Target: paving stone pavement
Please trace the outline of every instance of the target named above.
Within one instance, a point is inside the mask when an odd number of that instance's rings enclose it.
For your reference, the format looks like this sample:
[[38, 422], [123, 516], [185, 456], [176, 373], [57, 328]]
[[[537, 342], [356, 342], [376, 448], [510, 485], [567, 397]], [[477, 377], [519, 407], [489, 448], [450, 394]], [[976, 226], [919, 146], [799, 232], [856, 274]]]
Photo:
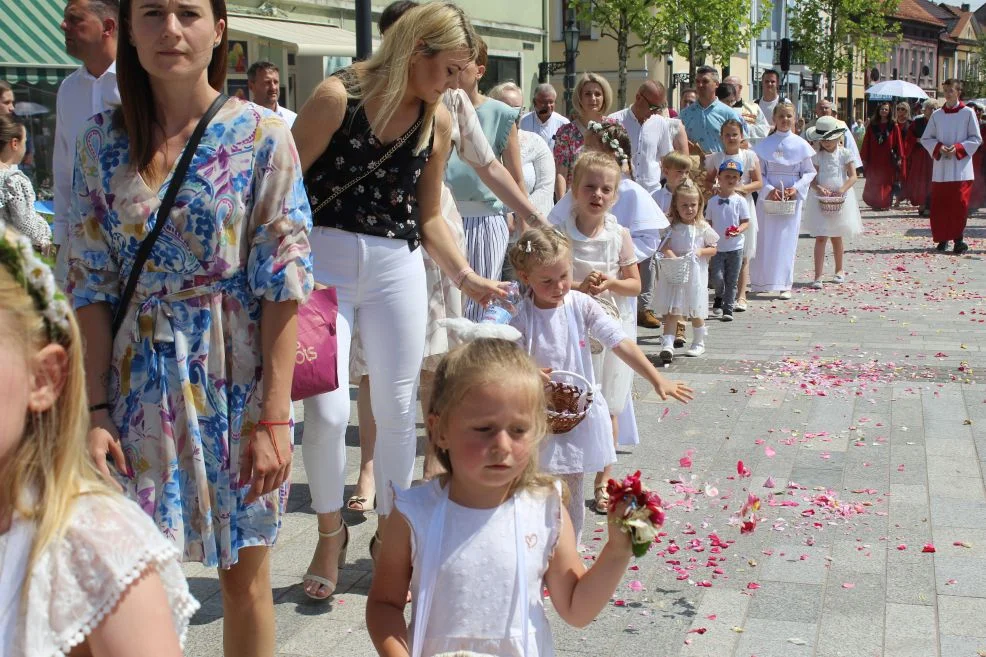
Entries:
[[[973, 657], [986, 652], [986, 392], [985, 213], [972, 218], [967, 234], [972, 250], [962, 258], [933, 252], [927, 221], [911, 210], [863, 213], [867, 232], [846, 253], [847, 283], [810, 290], [813, 239], [801, 239], [793, 300], [751, 296], [750, 310], [729, 324], [710, 321], [707, 355], [701, 359], [676, 359], [666, 373], [687, 380], [698, 392], [692, 404], [663, 403], [638, 380], [636, 406], [643, 444], [620, 454], [617, 473], [640, 469], [668, 504], [666, 534], [648, 555], [634, 563], [609, 606], [584, 631], [564, 626], [547, 603], [558, 655], [604, 655], [781, 657]], [[289, 512], [272, 559], [279, 657], [375, 655], [365, 628], [364, 608], [371, 575], [367, 546], [375, 521], [351, 515], [352, 541], [337, 593], [330, 605], [309, 602], [299, 587], [317, 537], [306, 472], [298, 449]], [[215, 571], [186, 564], [191, 589], [203, 604], [189, 633], [186, 652], [193, 657], [221, 656], [222, 610]], [[753, 533], [741, 534], [735, 518], [749, 491], [762, 498], [761, 521]], [[584, 537], [590, 559], [605, 536], [599, 517], [589, 514]], [[350, 495], [359, 461], [355, 427], [347, 435]], [[657, 331], [644, 331], [638, 341], [649, 355], [659, 350]], [[736, 475], [740, 459], [751, 472], [749, 478]], [[691, 449], [692, 466], [685, 469], [679, 460]]]

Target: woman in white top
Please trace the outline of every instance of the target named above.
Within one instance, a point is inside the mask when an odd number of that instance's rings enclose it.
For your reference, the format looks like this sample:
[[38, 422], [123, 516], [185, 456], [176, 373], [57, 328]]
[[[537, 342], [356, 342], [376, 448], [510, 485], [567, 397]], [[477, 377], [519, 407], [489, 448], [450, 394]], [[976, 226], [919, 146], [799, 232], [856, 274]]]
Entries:
[[[524, 130], [518, 132], [520, 140], [521, 158], [526, 189], [532, 203], [540, 214], [547, 215], [553, 207], [555, 168], [553, 155], [546, 143], [535, 134]], [[523, 111], [523, 97], [521, 88], [511, 82], [505, 82], [491, 88], [487, 96]]]

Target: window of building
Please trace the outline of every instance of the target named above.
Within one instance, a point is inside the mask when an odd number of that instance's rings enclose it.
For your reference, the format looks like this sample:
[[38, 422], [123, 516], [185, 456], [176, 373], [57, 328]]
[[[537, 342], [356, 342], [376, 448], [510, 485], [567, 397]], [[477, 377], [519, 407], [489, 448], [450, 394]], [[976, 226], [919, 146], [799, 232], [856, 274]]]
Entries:
[[958, 64], [957, 77], [960, 79], [964, 79], [966, 74], [967, 61], [963, 60], [958, 60]]
[[517, 57], [489, 56], [487, 68], [485, 75], [481, 79], [479, 85], [480, 92], [485, 94], [490, 89], [500, 83], [509, 81], [519, 83], [521, 79], [521, 72], [520, 59]]

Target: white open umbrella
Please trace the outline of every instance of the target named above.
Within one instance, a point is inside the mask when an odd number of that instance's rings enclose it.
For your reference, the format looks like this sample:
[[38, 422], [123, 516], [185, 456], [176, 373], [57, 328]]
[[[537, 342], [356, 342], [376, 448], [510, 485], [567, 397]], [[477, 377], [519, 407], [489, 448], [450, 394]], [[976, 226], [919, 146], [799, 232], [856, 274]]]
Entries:
[[929, 97], [926, 92], [917, 85], [901, 80], [886, 80], [888, 81], [879, 82], [866, 89], [866, 94], [879, 96], [904, 98], [913, 99], [926, 99]]

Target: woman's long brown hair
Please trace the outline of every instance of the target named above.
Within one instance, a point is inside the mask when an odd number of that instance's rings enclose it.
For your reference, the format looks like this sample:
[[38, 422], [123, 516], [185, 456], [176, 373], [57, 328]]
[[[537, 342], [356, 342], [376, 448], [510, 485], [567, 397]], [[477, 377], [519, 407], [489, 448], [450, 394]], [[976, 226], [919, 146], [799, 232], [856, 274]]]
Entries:
[[[121, 99], [121, 105], [114, 114], [113, 121], [114, 128], [123, 130], [129, 138], [129, 151], [131, 164], [140, 172], [147, 171], [153, 159], [153, 127], [158, 121], [148, 74], [139, 61], [137, 50], [130, 40], [131, 29], [130, 24], [133, 0], [121, 0], [117, 57], [117, 82]], [[229, 21], [225, 0], [210, 0], [214, 21], [223, 20], [226, 25], [219, 44], [214, 50], [208, 70], [209, 85], [218, 91], [223, 91], [227, 70]]]

